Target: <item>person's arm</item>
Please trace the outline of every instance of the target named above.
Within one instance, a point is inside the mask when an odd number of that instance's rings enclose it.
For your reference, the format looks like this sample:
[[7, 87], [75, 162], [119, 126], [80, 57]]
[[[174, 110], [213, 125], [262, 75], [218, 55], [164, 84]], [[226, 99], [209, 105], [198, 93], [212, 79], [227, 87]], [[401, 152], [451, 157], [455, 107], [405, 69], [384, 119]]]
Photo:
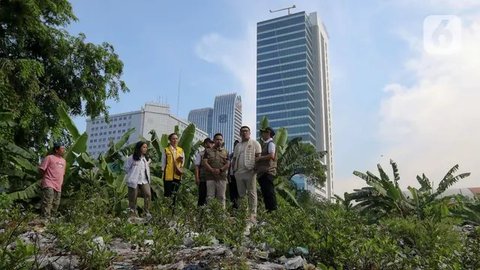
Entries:
[[215, 173], [214, 171], [215, 169], [211, 167], [209, 163], [208, 162], [208, 152], [207, 150], [204, 154], [202, 162], [203, 166], [205, 167], [207, 171], [214, 173]]
[[166, 163], [166, 155], [164, 150], [162, 153], [161, 161], [162, 171], [165, 171]]
[[50, 157], [48, 156], [46, 156], [43, 160], [39, 167], [38, 168], [39, 173], [43, 176], [42, 177], [44, 176], [46, 170], [49, 165], [50, 161]]
[[260, 145], [256, 140], [254, 144], [255, 146], [255, 155], [257, 161], [259, 159], [257, 159], [261, 154], [261, 152], [262, 150]]
[[228, 170], [230, 166], [229, 155], [227, 151], [226, 160], [226, 164], [220, 168], [220, 172], [228, 172]]
[[195, 159], [195, 163], [194, 161], [195, 167], [195, 181], [197, 185], [199, 184], [200, 180], [199, 175], [200, 177], [200, 170], [201, 158], [201, 154], [200, 152], [196, 154]]
[[125, 174], [126, 172], [127, 174], [130, 170], [132, 166], [133, 158], [130, 156], [129, 156], [126, 161], [124, 167]]
[[269, 142], [268, 144], [268, 148], [267, 150], [268, 154], [266, 155], [262, 155], [259, 157], [258, 157], [257, 161], [260, 160], [274, 160], [275, 158], [275, 144], [273, 142]]
[[183, 169], [185, 162], [185, 155], [183, 151], [182, 154], [179, 156], [181, 160], [181, 166]]

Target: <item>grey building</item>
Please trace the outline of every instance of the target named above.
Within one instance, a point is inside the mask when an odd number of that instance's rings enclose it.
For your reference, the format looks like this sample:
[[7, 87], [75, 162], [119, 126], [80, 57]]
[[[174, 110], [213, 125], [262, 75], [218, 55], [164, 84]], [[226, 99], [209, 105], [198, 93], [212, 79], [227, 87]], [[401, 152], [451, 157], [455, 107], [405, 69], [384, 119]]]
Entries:
[[257, 127], [263, 117], [267, 117], [271, 126], [275, 129], [282, 127], [287, 129], [290, 138], [301, 137], [303, 141], [314, 145], [318, 151], [326, 151], [327, 154], [323, 160], [327, 167], [327, 181], [325, 189], [320, 192], [327, 198], [331, 198], [333, 190], [333, 154], [331, 134], [330, 91], [328, 56], [328, 35], [324, 26], [317, 18], [317, 13], [298, 12], [296, 13], [260, 22], [257, 25], [257, 97], [256, 101], [257, 113]]
[[188, 115], [188, 121], [194, 123], [197, 127], [198, 128], [208, 133], [210, 138], [211, 137], [213, 136], [212, 131], [212, 126], [213, 108], [203, 108], [199, 109], [195, 109], [190, 111]]

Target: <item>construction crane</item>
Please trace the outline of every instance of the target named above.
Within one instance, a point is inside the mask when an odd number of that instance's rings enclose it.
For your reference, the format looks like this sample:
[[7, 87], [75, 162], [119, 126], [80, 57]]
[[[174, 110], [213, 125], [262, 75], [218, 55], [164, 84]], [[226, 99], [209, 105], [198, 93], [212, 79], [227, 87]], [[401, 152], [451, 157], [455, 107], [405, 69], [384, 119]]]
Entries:
[[288, 15], [292, 14], [290, 12], [291, 8], [292, 9], [297, 7], [294, 5], [290, 6], [292, 7], [282, 8], [284, 9], [272, 10], [274, 11], [270, 10], [269, 9], [270, 13], [272, 13], [277, 12], [285, 10], [288, 10]]

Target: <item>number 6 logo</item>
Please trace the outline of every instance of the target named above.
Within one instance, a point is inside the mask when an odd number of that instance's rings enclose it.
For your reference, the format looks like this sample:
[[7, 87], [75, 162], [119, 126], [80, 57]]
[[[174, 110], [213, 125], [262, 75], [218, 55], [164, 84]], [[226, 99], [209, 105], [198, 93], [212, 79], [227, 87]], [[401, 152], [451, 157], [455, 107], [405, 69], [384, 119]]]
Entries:
[[457, 52], [461, 49], [462, 41], [462, 30], [461, 21], [459, 17], [452, 15], [432, 15], [424, 18], [423, 29], [423, 44], [426, 52], [432, 54], [449, 54]]

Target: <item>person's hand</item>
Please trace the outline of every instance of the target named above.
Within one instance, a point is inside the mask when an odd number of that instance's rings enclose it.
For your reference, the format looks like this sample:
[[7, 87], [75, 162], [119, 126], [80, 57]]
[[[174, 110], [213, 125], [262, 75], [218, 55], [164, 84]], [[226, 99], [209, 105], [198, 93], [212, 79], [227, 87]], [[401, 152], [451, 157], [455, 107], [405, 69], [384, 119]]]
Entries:
[[196, 177], [195, 180], [196, 185], [199, 185], [200, 181], [199, 178]]

